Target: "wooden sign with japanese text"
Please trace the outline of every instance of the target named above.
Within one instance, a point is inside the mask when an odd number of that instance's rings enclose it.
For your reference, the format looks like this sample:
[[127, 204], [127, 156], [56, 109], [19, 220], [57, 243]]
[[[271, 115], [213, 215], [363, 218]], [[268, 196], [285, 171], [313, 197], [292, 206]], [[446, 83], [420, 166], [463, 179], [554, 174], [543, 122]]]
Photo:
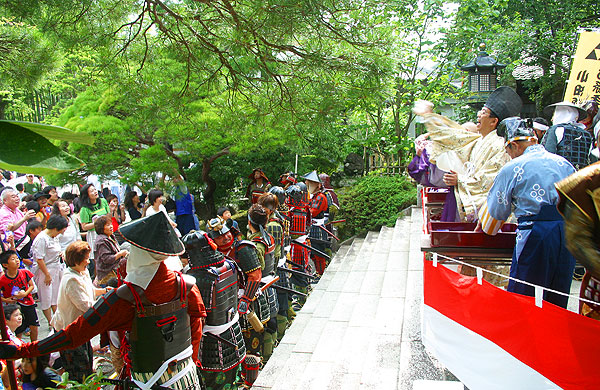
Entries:
[[563, 101], [580, 105], [589, 100], [594, 100], [600, 104], [600, 32], [580, 32], [579, 39]]

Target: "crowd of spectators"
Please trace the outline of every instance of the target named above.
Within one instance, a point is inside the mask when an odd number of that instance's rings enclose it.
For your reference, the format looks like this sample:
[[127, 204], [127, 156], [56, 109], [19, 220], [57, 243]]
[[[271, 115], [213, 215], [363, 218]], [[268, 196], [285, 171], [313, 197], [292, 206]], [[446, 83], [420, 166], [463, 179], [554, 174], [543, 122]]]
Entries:
[[[0, 190], [0, 261], [2, 268], [0, 275], [0, 290], [10, 339], [17, 344], [27, 336], [33, 341], [38, 340], [38, 327], [45, 326], [49, 332], [59, 331], [88, 309], [100, 294], [117, 285], [117, 280], [125, 270], [129, 245], [117, 231], [120, 225], [162, 211], [168, 216], [164, 193], [157, 189], [150, 190], [147, 196], [132, 190], [126, 192], [123, 202], [104, 187], [100, 192], [92, 183], [82, 186], [77, 193], [63, 192], [59, 195], [57, 187], [45, 185], [43, 178], [29, 174], [13, 187], [8, 182], [16, 174], [4, 171]], [[20, 385], [25, 389], [38, 384], [46, 384], [48, 378], [57, 378], [49, 366], [68, 372], [72, 378], [80, 381], [93, 371], [93, 351], [108, 346], [106, 341], [93, 347], [91, 342], [75, 349], [61, 352], [59, 357], [18, 361]], [[178, 196], [188, 196], [185, 213], [193, 212], [193, 199], [185, 187], [179, 187]], [[112, 335], [105, 335], [102, 340], [111, 340], [111, 357], [116, 360], [120, 358], [118, 351], [114, 354]], [[9, 384], [4, 363], [1, 385], [8, 389]], [[190, 229], [180, 234], [185, 234], [196, 226], [185, 220]], [[122, 361], [114, 361], [114, 367], [122, 367]], [[38, 319], [36, 306], [44, 316]], [[169, 218], [174, 228], [179, 225]], [[41, 326], [39, 319], [45, 319]]]

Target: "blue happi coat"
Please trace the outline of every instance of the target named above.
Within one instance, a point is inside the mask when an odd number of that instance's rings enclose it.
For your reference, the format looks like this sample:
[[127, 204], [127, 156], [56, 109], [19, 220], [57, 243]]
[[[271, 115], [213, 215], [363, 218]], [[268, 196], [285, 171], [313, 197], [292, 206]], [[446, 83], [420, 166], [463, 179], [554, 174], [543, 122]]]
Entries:
[[[483, 231], [492, 235], [496, 234], [513, 211], [518, 221], [517, 237], [511, 265], [511, 276], [541, 286], [568, 293], [575, 261], [566, 248], [564, 240], [564, 223], [556, 208], [559, 198], [554, 184], [575, 172], [574, 168], [566, 159], [548, 152], [540, 145], [532, 145], [527, 148], [522, 155], [512, 160], [504, 166], [496, 177], [493, 185], [488, 195], [486, 203], [480, 211], [479, 216]], [[535, 295], [532, 287], [511, 280], [507, 290], [527, 295]], [[566, 308], [567, 297], [545, 293], [545, 299]]]

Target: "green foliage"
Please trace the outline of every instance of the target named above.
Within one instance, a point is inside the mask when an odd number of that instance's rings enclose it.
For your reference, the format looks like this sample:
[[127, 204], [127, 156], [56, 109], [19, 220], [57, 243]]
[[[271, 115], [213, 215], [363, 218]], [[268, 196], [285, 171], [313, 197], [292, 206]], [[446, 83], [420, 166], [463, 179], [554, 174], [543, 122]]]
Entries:
[[375, 230], [383, 226], [393, 226], [399, 215], [400, 211], [416, 203], [417, 192], [415, 187], [408, 178], [401, 176], [384, 176], [370, 175], [361, 179], [351, 187], [345, 189], [339, 193], [339, 197], [341, 209], [339, 215], [335, 218], [347, 220], [340, 228], [340, 235], [344, 238], [371, 230]]
[[50, 133], [59, 134], [61, 129], [57, 128], [53, 131], [52, 126], [35, 126], [31, 128], [21, 125], [17, 122], [7, 121], [0, 121], [0, 137], [3, 141], [3, 152], [0, 158], [0, 168], [8, 170], [14, 170], [18, 172], [29, 172], [42, 175], [74, 170], [80, 168], [85, 164], [81, 160], [59, 149], [41, 134], [46, 134]]
[[61, 375], [61, 380], [58, 384], [59, 388], [64, 388], [84, 390], [96, 390], [100, 388], [104, 385], [108, 385], [108, 383], [103, 381], [105, 376], [101, 373], [94, 373], [85, 378], [82, 383], [69, 379], [69, 374], [70, 373], [66, 372]]

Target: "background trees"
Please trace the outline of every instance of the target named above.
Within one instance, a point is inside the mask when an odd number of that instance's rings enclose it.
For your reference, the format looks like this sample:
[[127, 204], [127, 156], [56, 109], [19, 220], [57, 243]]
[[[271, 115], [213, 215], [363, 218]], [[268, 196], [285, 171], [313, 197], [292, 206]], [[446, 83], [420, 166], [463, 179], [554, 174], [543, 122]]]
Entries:
[[213, 214], [215, 203], [223, 203], [252, 168], [261, 165], [273, 182], [283, 171], [294, 169], [295, 155], [299, 154], [299, 171], [335, 171], [350, 151], [363, 155], [375, 152], [407, 159], [412, 149], [408, 135], [413, 100], [423, 98], [438, 102], [463, 92], [457, 86], [463, 76], [456, 66], [473, 58], [473, 49], [485, 40], [488, 51], [509, 65], [503, 77], [510, 84], [510, 72], [517, 64], [534, 64], [543, 68], [543, 76], [526, 82], [530, 96], [543, 104], [560, 99], [578, 26], [593, 26], [600, 12], [598, 3], [589, 0], [561, 1], [549, 5], [538, 0], [478, 2], [463, 0], [450, 4], [437, 0], [396, 0], [383, 3], [372, 0], [248, 1], [89, 0], [85, 1], [26, 0], [2, 2], [0, 10], [6, 17], [0, 24], [0, 60], [0, 111], [19, 119], [42, 120], [96, 136], [94, 146], [63, 143], [59, 146], [86, 161], [85, 169], [54, 178], [57, 182], [79, 180], [91, 172], [103, 176], [119, 175], [123, 181], [146, 187], [161, 185], [162, 178], [183, 175], [205, 205], [206, 214]]

